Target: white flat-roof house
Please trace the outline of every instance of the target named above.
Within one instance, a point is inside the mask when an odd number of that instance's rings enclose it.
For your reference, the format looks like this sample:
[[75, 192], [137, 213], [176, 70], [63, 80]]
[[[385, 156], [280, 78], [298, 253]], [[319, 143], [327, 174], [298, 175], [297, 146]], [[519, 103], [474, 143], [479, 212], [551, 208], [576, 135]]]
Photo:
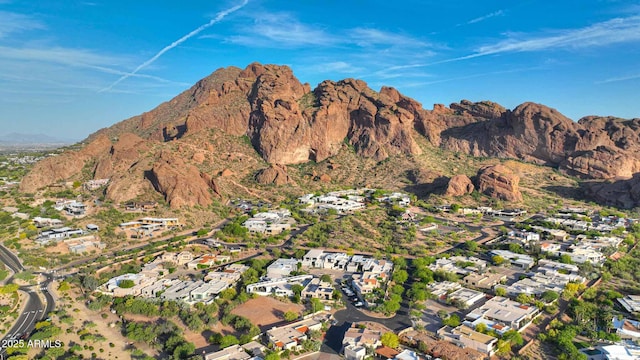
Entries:
[[249, 360], [253, 358], [253, 356], [246, 352], [244, 348], [239, 345], [233, 345], [215, 352], [204, 354], [204, 360]]
[[525, 305], [497, 295], [478, 308], [473, 310], [465, 318], [473, 324], [473, 329], [477, 325], [476, 321], [480, 319], [488, 320], [499, 324], [503, 324], [519, 331], [521, 331], [529, 325], [535, 316], [539, 315], [539, 310], [534, 306]]
[[297, 276], [278, 278], [247, 285], [246, 289], [247, 293], [254, 293], [263, 296], [273, 295], [277, 296], [288, 297], [293, 296], [292, 285], [299, 284], [304, 286], [313, 279], [313, 275], [297, 275]]
[[535, 264], [535, 260], [529, 255], [515, 253], [507, 250], [491, 250], [490, 253], [491, 256], [499, 256], [509, 261], [512, 266], [522, 269], [526, 270], [531, 268]]
[[275, 279], [289, 276], [292, 271], [298, 271], [298, 265], [301, 261], [297, 259], [277, 259], [271, 264], [267, 268], [266, 276], [270, 279]]

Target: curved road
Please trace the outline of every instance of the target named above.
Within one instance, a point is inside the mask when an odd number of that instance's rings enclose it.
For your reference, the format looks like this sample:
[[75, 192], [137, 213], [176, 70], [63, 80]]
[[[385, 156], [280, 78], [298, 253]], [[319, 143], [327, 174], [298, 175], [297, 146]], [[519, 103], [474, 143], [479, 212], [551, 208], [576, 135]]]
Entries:
[[[18, 339], [24, 336], [28, 336], [34, 329], [37, 322], [45, 318], [49, 312], [53, 310], [55, 305], [53, 297], [48, 291], [48, 287], [54, 278], [49, 274], [41, 274], [45, 276], [45, 281], [36, 285], [26, 286], [20, 286], [19, 290], [27, 294], [26, 304], [12, 327], [4, 338], [0, 340], [0, 346], [6, 344], [6, 340]], [[16, 255], [0, 244], [0, 260], [5, 264], [16, 274], [25, 270]], [[0, 348], [0, 359], [2, 359], [6, 352], [5, 348]], [[43, 292], [46, 303], [43, 303], [38, 293]], [[7, 284], [12, 282], [12, 277], [7, 280]]]

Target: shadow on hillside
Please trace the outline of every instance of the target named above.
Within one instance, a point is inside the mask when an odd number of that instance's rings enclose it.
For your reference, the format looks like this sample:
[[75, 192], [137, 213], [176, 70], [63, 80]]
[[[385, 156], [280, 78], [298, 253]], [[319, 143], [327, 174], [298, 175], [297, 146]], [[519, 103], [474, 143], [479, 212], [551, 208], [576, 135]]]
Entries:
[[588, 201], [592, 200], [586, 194], [583, 188], [579, 187], [564, 186], [558, 185], [553, 185], [547, 186], [541, 188], [553, 193], [563, 198], [582, 201]]
[[403, 190], [407, 192], [412, 193], [419, 197], [425, 197], [431, 194], [436, 194], [441, 195], [445, 192], [448, 182], [449, 178], [445, 176], [441, 176], [436, 178], [431, 182], [425, 183], [420, 183], [409, 185], [404, 187]]

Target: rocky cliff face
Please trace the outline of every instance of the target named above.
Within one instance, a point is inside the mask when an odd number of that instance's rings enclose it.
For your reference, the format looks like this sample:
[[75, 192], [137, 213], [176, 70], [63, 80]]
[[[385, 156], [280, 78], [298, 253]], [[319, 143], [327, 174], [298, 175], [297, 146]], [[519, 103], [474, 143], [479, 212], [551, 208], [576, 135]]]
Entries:
[[640, 204], [640, 174], [635, 174], [632, 178], [623, 180], [599, 182], [589, 182], [584, 185], [586, 193], [599, 203], [622, 208], [629, 209], [636, 207]]
[[502, 165], [493, 165], [482, 168], [478, 171], [476, 183], [478, 190], [479, 191], [491, 197], [507, 201], [518, 202], [522, 201], [522, 195], [519, 189], [519, 177], [513, 173], [510, 169]]
[[437, 116], [442, 131], [429, 137], [437, 138], [441, 146], [451, 150], [465, 152], [478, 156], [513, 158], [556, 167], [565, 173], [587, 179], [612, 179], [622, 177], [627, 178], [640, 170], [640, 148], [637, 144], [640, 138], [639, 119], [629, 120], [590, 117], [574, 122], [553, 109], [535, 103], [525, 103], [517, 107], [512, 111], [502, 110], [498, 107], [487, 109], [486, 103], [472, 104], [463, 101], [464, 106], [452, 104], [451, 108], [456, 110], [457, 114], [445, 113]]
[[[553, 109], [534, 103], [522, 104], [511, 111], [489, 101], [475, 103], [464, 100], [449, 106], [435, 105], [433, 110], [425, 110], [420, 103], [401, 95], [396, 89], [384, 87], [377, 93], [360, 80], [324, 81], [312, 90], [308, 84], [301, 84], [288, 67], [253, 63], [244, 69], [232, 67], [218, 70], [178, 96], [150, 111], [101, 130], [89, 137], [84, 148], [41, 161], [21, 182], [21, 191], [31, 192], [60, 181], [85, 178], [89, 172], [93, 178], [112, 178], [106, 193], [111, 200], [124, 201], [134, 198], [152, 188], [162, 193], [173, 206], [206, 205], [215, 194], [213, 179], [199, 170], [217, 160], [215, 154], [205, 155], [205, 151], [188, 152], [190, 157], [184, 159], [172, 151], [174, 143], [187, 145], [194, 135], [222, 133], [240, 138], [245, 136], [259, 156], [268, 163], [282, 166], [310, 161], [320, 162], [335, 155], [347, 144], [360, 156], [380, 161], [397, 154], [415, 155], [422, 153], [415, 137], [423, 135], [435, 146], [479, 156], [513, 158], [556, 167], [567, 173], [588, 179], [629, 178], [640, 170], [640, 119], [624, 120], [613, 118], [589, 117], [574, 122]], [[282, 184], [292, 181], [286, 173], [270, 167], [257, 176], [261, 181]], [[457, 192], [469, 189], [451, 189]], [[204, 145], [205, 150], [214, 143]]]
[[449, 179], [444, 195], [449, 197], [453, 197], [471, 194], [475, 188], [471, 180], [465, 175], [456, 175]]

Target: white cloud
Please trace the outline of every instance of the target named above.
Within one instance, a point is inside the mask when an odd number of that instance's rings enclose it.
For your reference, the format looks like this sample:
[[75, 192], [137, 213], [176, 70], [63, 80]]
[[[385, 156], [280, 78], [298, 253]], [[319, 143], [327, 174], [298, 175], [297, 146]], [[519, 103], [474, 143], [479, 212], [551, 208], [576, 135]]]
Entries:
[[[96, 92], [104, 87], [105, 79], [105, 74], [120, 75], [129, 74], [117, 68], [131, 64], [131, 59], [124, 57], [100, 54], [91, 50], [60, 47], [42, 48], [14, 48], [0, 45], [0, 80], [5, 84], [10, 84], [9, 88], [13, 91], [21, 91], [25, 93], [41, 94], [47, 92], [53, 95], [57, 92], [64, 94], [70, 89], [80, 92]], [[143, 74], [136, 74], [131, 75], [139, 79], [152, 81], [139, 81], [127, 91], [133, 91], [155, 86], [178, 86], [182, 87], [189, 84], [174, 82], [162, 78]]]
[[425, 47], [430, 45], [425, 42], [409, 36], [380, 30], [372, 28], [356, 28], [348, 31], [348, 37], [343, 41], [353, 43], [359, 46], [363, 46], [382, 45], [402, 47], [402, 46]]
[[527, 39], [520, 39], [513, 37], [494, 44], [479, 47], [475, 53], [469, 56], [477, 57], [480, 56], [510, 52], [523, 52], [538, 51], [554, 49], [580, 48], [605, 46], [614, 44], [639, 41], [640, 39], [640, 16], [632, 16], [624, 18], [617, 18], [578, 29], [574, 29], [557, 31], [553, 34], [545, 36], [532, 36]]
[[472, 19], [467, 22], [467, 24], [474, 24], [491, 18], [505, 15], [505, 11], [503, 10], [497, 10], [497, 11], [489, 13], [485, 15]]
[[[288, 13], [262, 13], [254, 16], [253, 23], [250, 27], [243, 27], [243, 31], [238, 35], [230, 36], [225, 41], [245, 46], [273, 47], [278, 48], [310, 46], [327, 46], [335, 44], [338, 39], [326, 33], [323, 29], [301, 23], [292, 15]], [[217, 35], [204, 35], [200, 38], [217, 38]]]
[[[386, 47], [402, 48], [407, 47], [427, 47], [432, 45], [424, 41], [405, 34], [386, 31], [374, 28], [361, 27], [348, 29], [339, 32], [330, 32], [323, 24], [306, 24], [297, 19], [293, 14], [284, 12], [272, 13], [259, 12], [251, 15], [253, 19], [253, 25], [239, 27], [238, 34], [227, 37], [225, 41], [245, 46], [254, 47], [283, 48], [356, 46], [361, 48]], [[204, 35], [200, 38], [218, 39], [219, 35]]]
[[44, 24], [36, 20], [29, 16], [17, 13], [10, 12], [4, 11], [0, 11], [0, 38], [3, 38], [15, 33], [32, 30], [45, 29]]
[[611, 78], [596, 82], [597, 84], [608, 83], [616, 82], [633, 80], [640, 79], [640, 74], [634, 74], [636, 75], [632, 75], [617, 77]]
[[511, 34], [509, 38], [493, 44], [480, 46], [472, 53], [463, 56], [427, 63], [423, 63], [391, 67], [384, 70], [391, 70], [405, 68], [415, 68], [460, 61], [491, 55], [495, 55], [507, 53], [530, 52], [553, 50], [566, 50], [606, 46], [616, 44], [636, 42], [640, 41], [640, 15], [623, 18], [617, 18], [602, 22], [578, 29], [560, 30], [551, 31], [546, 35], [518, 34]]

